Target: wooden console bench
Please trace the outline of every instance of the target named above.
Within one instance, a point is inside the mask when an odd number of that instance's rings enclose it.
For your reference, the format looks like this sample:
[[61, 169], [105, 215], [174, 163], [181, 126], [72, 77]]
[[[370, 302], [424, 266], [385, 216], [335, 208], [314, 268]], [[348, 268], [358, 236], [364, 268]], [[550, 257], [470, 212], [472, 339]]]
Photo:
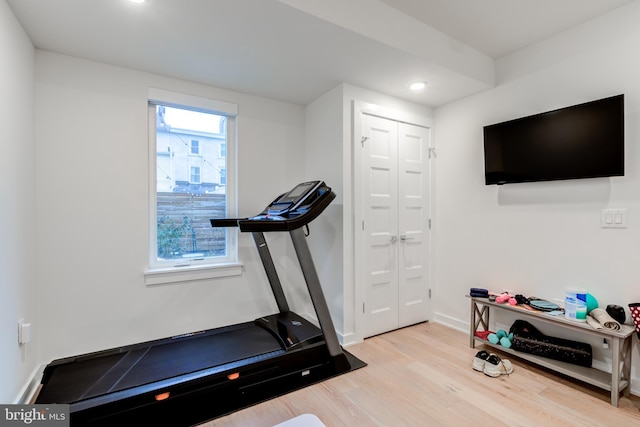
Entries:
[[[608, 329], [595, 329], [586, 323], [569, 320], [562, 316], [555, 316], [537, 311], [531, 311], [521, 307], [491, 302], [488, 298], [474, 297], [469, 297], [471, 301], [470, 344], [473, 349], [478, 342], [581, 381], [609, 391], [611, 395], [611, 404], [617, 408], [620, 392], [624, 392], [624, 396], [629, 396], [630, 390], [631, 355], [634, 328], [628, 325], [622, 325], [619, 331]], [[497, 344], [495, 345], [475, 335], [476, 331], [490, 330], [490, 314], [492, 310], [505, 310], [513, 313], [525, 320], [529, 319], [572, 330], [578, 333], [590, 335], [598, 337], [601, 343], [605, 338], [609, 343], [612, 354], [612, 372], [603, 371], [593, 367], [589, 368], [541, 357], [507, 348]]]

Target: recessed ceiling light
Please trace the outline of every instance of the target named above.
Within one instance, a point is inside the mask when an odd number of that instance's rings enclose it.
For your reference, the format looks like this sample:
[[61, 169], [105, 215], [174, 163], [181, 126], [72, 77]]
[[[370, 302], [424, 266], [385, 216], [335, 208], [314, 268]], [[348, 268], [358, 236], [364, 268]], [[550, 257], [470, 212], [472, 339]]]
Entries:
[[423, 81], [420, 81], [409, 84], [409, 88], [413, 91], [418, 91], [422, 90], [426, 87], [426, 83]]
[[128, 0], [131, 2], [140, 4], [145, 2], [145, 0]]

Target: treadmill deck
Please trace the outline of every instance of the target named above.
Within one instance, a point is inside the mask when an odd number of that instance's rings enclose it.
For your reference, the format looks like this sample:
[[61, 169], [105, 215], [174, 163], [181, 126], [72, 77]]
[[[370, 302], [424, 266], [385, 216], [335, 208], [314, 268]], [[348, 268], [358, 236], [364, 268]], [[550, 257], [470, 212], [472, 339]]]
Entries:
[[45, 372], [45, 376], [49, 376], [38, 397], [38, 401], [69, 404], [138, 386], [148, 384], [230, 363], [254, 358], [267, 353], [283, 353], [282, 348], [269, 332], [251, 322], [247, 322], [218, 330], [206, 331], [187, 336], [154, 341], [69, 359], [61, 359], [48, 366], [50, 373]]

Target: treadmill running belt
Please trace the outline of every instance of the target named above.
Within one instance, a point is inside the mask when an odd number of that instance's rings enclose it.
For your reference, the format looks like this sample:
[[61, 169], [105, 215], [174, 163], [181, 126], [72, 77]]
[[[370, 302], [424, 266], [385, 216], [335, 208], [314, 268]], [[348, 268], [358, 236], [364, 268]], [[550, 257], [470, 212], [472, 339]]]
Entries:
[[224, 332], [206, 333], [173, 340], [162, 340], [158, 342], [151, 342], [144, 346], [129, 347], [128, 351], [96, 358], [91, 358], [57, 366], [40, 396], [41, 401], [61, 403], [70, 403], [137, 386], [245, 359], [280, 350], [284, 351], [268, 331], [251, 323], [245, 323]]

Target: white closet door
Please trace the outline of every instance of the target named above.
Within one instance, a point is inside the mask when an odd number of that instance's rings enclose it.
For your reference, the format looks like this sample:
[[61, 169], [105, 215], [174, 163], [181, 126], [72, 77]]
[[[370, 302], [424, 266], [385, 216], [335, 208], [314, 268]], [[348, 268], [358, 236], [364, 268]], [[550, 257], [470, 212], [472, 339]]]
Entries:
[[363, 218], [360, 231], [364, 234], [364, 247], [355, 249], [363, 260], [363, 267], [356, 279], [365, 276], [363, 336], [367, 337], [426, 320], [428, 316], [428, 265], [429, 243], [428, 234], [429, 208], [428, 163], [429, 129], [367, 114], [362, 114], [361, 167], [362, 178], [360, 187]]

